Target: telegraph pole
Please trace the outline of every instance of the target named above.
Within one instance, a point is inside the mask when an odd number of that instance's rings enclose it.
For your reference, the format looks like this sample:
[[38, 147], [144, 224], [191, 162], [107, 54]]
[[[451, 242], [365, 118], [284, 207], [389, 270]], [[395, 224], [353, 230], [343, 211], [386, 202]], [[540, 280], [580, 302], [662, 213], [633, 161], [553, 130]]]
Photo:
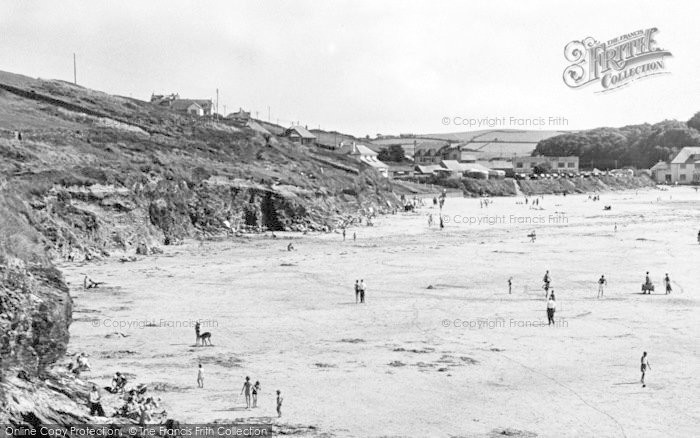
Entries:
[[77, 54], [73, 53], [74, 79], [74, 84], [77, 85], [77, 72], [76, 59], [76, 55]]

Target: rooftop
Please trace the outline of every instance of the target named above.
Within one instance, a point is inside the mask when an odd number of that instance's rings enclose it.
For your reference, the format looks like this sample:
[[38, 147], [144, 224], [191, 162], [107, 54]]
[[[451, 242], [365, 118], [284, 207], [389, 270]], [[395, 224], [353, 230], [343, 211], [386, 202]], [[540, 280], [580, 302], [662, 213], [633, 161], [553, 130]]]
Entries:
[[676, 156], [671, 162], [671, 164], [681, 164], [694, 163], [697, 158], [693, 157], [700, 154], [700, 147], [683, 147], [680, 151]]

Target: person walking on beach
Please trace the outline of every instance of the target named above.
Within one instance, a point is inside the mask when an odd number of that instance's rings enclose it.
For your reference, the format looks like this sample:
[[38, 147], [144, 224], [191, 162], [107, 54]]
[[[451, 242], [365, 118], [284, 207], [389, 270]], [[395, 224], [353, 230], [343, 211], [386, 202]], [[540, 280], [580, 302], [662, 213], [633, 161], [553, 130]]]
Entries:
[[607, 285], [607, 281], [604, 276], [605, 275], [601, 275], [600, 279], [598, 281], [599, 286], [597, 299], [603, 297], [604, 291], [604, 286]]
[[552, 292], [547, 302], [547, 310], [548, 322], [548, 326], [554, 324], [555, 324], [554, 317], [554, 316], [556, 309], [556, 304], [555, 297], [553, 289]]
[[651, 288], [652, 285], [649, 274], [649, 271], [647, 271], [645, 277], [645, 284], [644, 282], [645, 288], [643, 288], [643, 294], [645, 293], [647, 294], [651, 294], [652, 286]]
[[366, 286], [363, 279], [360, 282], [359, 286], [360, 298], [360, 303], [365, 303], [365, 298]]
[[665, 289], [666, 294], [670, 294], [672, 292], [671, 281], [667, 272], [664, 279]]
[[547, 270], [543, 278], [543, 288], [545, 291], [545, 297], [548, 297], [549, 293], [550, 283], [551, 279], [549, 273], [549, 271]]
[[247, 376], [243, 385], [242, 389], [241, 394], [245, 393], [246, 402], [246, 406], [248, 410], [249, 409], [251, 405], [251, 387], [250, 378], [251, 377]]
[[198, 365], [197, 382], [199, 388], [203, 388], [204, 384], [204, 378], [202, 365], [201, 363]]
[[356, 304], [359, 302], [360, 288], [359, 280], [356, 280], [356, 282], [354, 286], [355, 291], [356, 303]]
[[252, 388], [252, 398], [253, 408], [257, 408], [257, 404], [258, 394], [261, 390], [261, 386], [259, 381], [258, 382], [257, 380]]
[[508, 286], [509, 294], [513, 293], [512, 292], [512, 277], [509, 277], [508, 282]]
[[96, 414], [99, 416], [105, 416], [103, 408], [101, 404], [101, 395], [99, 390], [95, 384], [93, 384], [89, 394], [90, 415], [92, 416]]
[[278, 416], [278, 418], [282, 416], [282, 411], [281, 413], [283, 399], [281, 395], [281, 391], [277, 389], [276, 394], [277, 392], [276, 404], [276, 408]]
[[641, 359], [641, 382], [643, 385], [643, 387], [646, 387], [645, 380], [645, 375], [646, 371], [651, 369], [650, 366], [647, 355], [647, 352], [645, 351], [642, 356]]

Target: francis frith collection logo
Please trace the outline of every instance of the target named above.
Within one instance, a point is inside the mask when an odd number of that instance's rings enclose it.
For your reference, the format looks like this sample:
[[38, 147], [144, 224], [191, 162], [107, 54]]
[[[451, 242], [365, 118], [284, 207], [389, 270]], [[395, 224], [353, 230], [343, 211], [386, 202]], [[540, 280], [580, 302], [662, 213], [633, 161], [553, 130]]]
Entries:
[[599, 84], [601, 88], [598, 92], [607, 92], [627, 85], [639, 79], [655, 75], [668, 73], [664, 58], [672, 56], [671, 52], [658, 47], [655, 38], [658, 28], [649, 28], [622, 35], [604, 42], [598, 41], [591, 37], [580, 40], [572, 41], [565, 46], [565, 54], [566, 60], [572, 63], [564, 70], [563, 79], [566, 85], [571, 88], [579, 88], [593, 84]]

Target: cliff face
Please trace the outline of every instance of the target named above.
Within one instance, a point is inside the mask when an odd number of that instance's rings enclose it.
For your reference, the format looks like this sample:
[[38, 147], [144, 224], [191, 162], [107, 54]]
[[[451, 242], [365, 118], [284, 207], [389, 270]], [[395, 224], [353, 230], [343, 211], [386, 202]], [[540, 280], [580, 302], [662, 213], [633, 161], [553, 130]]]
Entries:
[[[0, 72], [0, 102], [7, 117], [0, 118], [0, 423], [26, 423], [84, 421], [85, 385], [51, 366], [65, 353], [71, 316], [71, 300], [63, 278], [51, 262], [92, 260], [109, 256], [153, 253], [162, 245], [176, 244], [185, 237], [222, 236], [234, 229], [243, 232], [325, 230], [333, 229], [361, 210], [372, 209], [380, 212], [399, 205], [389, 182], [373, 170], [350, 159], [314, 147], [295, 145], [220, 121], [185, 118], [147, 103], [105, 94], [57, 81], [42, 81]], [[21, 130], [22, 140], [14, 135]]]

